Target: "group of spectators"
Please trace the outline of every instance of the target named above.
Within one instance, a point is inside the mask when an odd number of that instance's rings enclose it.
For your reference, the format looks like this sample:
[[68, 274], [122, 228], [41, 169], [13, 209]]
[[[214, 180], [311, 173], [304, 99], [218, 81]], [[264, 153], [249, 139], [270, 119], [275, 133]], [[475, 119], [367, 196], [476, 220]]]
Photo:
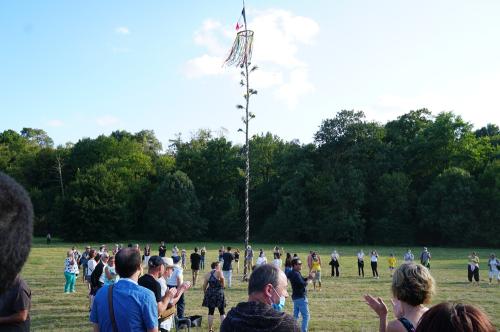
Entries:
[[[78, 264], [83, 267], [83, 273], [92, 290], [95, 279], [99, 281], [91, 307], [90, 320], [93, 324], [94, 331], [167, 331], [172, 328], [173, 317], [180, 316], [179, 304], [184, 293], [190, 289], [192, 283], [183, 281], [180, 273], [175, 271], [182, 271], [182, 255], [168, 257], [157, 255], [141, 255], [138, 245], [124, 248], [119, 246], [110, 254], [103, 246], [99, 251], [88, 248], [81, 254], [74, 248], [67, 252], [65, 263], [65, 292], [70, 293], [75, 291], [76, 278], [79, 273]], [[307, 288], [317, 273], [315, 265], [321, 265], [319, 255], [312, 253], [310, 271], [306, 278], [302, 274], [302, 260], [298, 257], [292, 257], [286, 274], [275, 264], [264, 262], [253, 267], [248, 284], [248, 300], [240, 303], [225, 314], [224, 309], [226, 305], [224, 269], [219, 261], [211, 263], [211, 270], [205, 275], [202, 289], [205, 293], [203, 304], [211, 311], [212, 321], [215, 308], [219, 310], [222, 322], [220, 330], [224, 332], [237, 331], [249, 332], [258, 331], [307, 331], [309, 319]], [[379, 331], [493, 332], [497, 331], [485, 313], [472, 305], [456, 303], [441, 303], [430, 308], [426, 307], [435, 292], [435, 283], [427, 266], [410, 262], [406, 262], [393, 271], [392, 286], [394, 320], [388, 320], [388, 308], [381, 298], [366, 294], [363, 298], [379, 317]], [[22, 187], [9, 177], [0, 172], [0, 251], [4, 253], [0, 258], [0, 331], [30, 331], [29, 313], [32, 293], [19, 274], [29, 254], [32, 239], [33, 211], [29, 197]], [[283, 312], [283, 306], [288, 296], [288, 279], [291, 284], [294, 307], [293, 316]], [[479, 259], [476, 254], [471, 254], [468, 268], [474, 278], [479, 265]], [[498, 268], [498, 261], [493, 254], [487, 262], [491, 273], [494, 265]], [[231, 248], [226, 248], [222, 256], [223, 264], [230, 260]], [[194, 263], [201, 263], [201, 259], [194, 255]], [[142, 272], [145, 261], [148, 269], [147, 273]], [[300, 314], [302, 319], [300, 328], [297, 319]], [[249, 255], [249, 248], [245, 248], [245, 255]], [[279, 256], [272, 261], [281, 260], [281, 251]], [[261, 250], [259, 257], [265, 256]]]

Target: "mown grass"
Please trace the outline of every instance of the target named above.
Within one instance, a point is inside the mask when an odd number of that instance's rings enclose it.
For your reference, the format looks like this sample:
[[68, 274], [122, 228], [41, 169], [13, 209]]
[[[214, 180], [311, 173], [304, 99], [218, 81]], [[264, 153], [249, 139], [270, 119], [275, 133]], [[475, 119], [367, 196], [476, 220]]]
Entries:
[[[365, 265], [365, 279], [358, 278], [355, 254], [360, 247], [336, 246], [341, 256], [341, 278], [333, 280], [330, 276], [330, 268], [327, 264], [329, 255], [335, 246], [304, 245], [285, 245], [285, 251], [296, 253], [304, 259], [308, 250], [317, 250], [323, 259], [323, 288], [321, 292], [309, 292], [311, 318], [310, 331], [376, 331], [378, 321], [375, 315], [362, 300], [362, 294], [369, 293], [380, 296], [388, 302], [390, 295], [390, 280], [387, 268], [387, 257], [390, 252], [396, 252], [399, 262], [406, 248], [394, 247], [376, 247], [380, 255], [379, 266], [380, 279], [372, 279], [369, 264]], [[87, 292], [81, 278], [77, 279], [77, 294], [63, 294], [64, 279], [63, 272], [65, 253], [73, 244], [54, 241], [52, 245], [46, 246], [43, 239], [36, 239], [28, 261], [22, 272], [32, 291], [32, 308], [31, 313], [32, 331], [91, 331], [91, 326], [88, 320], [88, 305]], [[432, 273], [437, 282], [437, 293], [432, 302], [437, 303], [445, 300], [462, 301], [480, 306], [489, 314], [496, 326], [500, 328], [500, 287], [496, 285], [488, 285], [486, 260], [492, 249], [483, 249], [477, 250], [481, 259], [481, 286], [472, 288], [467, 281], [467, 257], [471, 249], [430, 248], [433, 254]], [[206, 330], [206, 321], [207, 309], [202, 307], [202, 293], [199, 284], [186, 295], [186, 315], [204, 315], [204, 324], [202, 330]], [[228, 310], [239, 302], [247, 299], [246, 283], [241, 282], [242, 267], [240, 265], [240, 275], [233, 278], [233, 288], [225, 291], [228, 301]], [[194, 246], [206, 246], [208, 250], [208, 262], [216, 260], [219, 244], [210, 243], [177, 244], [179, 248], [185, 248], [190, 252]], [[253, 245], [254, 249], [262, 248], [266, 251], [268, 258], [272, 257], [272, 244]], [[286, 311], [292, 313], [293, 305], [290, 299], [286, 305]], [[186, 280], [191, 280], [191, 270], [186, 270], [184, 274]], [[80, 251], [86, 244], [76, 244]], [[372, 249], [365, 245], [365, 253]], [[413, 248], [416, 255], [421, 248]], [[231, 244], [242, 249], [242, 244]]]

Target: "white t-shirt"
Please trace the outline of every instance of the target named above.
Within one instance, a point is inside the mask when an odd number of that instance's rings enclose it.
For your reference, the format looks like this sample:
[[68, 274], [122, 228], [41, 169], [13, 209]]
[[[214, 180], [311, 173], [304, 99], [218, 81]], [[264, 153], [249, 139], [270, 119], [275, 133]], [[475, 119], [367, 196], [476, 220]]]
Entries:
[[171, 276], [167, 281], [167, 285], [177, 287], [178, 283], [178, 278], [181, 285], [183, 282], [183, 269], [180, 267], [176, 265]]
[[90, 276], [94, 270], [97, 264], [97, 263], [94, 259], [90, 259], [87, 264], [87, 276]]
[[256, 265], [268, 264], [267, 263], [267, 258], [265, 256], [261, 257], [259, 256], [256, 261]]
[[377, 262], [378, 260], [378, 259], [377, 255], [371, 255], [371, 262]]
[[[165, 320], [160, 323], [160, 328], [170, 331], [172, 329], [173, 325], [173, 316]], [[161, 297], [163, 298], [165, 295], [168, 288], [167, 285], [167, 283], [164, 277], [161, 277], [157, 279], [157, 281], [161, 287]]]
[[490, 271], [494, 273], [498, 273], [499, 271], [497, 266], [498, 262], [499, 261], [495, 258], [496, 259], [490, 259], [488, 262], [488, 263], [490, 267]]
[[357, 254], [357, 257], [359, 261], [363, 261], [364, 259], [364, 253], [361, 252]]
[[108, 264], [103, 263], [103, 270], [101, 275], [99, 279], [99, 282], [103, 283], [104, 285], [105, 281], [105, 269], [107, 265]]

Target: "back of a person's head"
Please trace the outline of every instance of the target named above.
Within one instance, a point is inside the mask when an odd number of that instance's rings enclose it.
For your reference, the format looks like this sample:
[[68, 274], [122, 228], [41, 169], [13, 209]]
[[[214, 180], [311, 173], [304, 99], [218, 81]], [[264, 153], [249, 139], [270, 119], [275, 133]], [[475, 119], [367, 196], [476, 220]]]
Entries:
[[31, 247], [33, 227], [33, 210], [31, 201], [26, 191], [14, 180], [0, 171], [0, 253], [1, 251], [0, 260], [0, 294], [4, 292], [11, 284], [22, 268], [27, 259]]
[[428, 310], [421, 318], [416, 331], [419, 332], [494, 332], [496, 329], [486, 314], [478, 308], [471, 305], [456, 303], [451, 303], [445, 302], [437, 305]]
[[254, 270], [250, 276], [248, 287], [248, 294], [250, 295], [254, 293], [263, 291], [264, 287], [269, 284], [276, 288], [278, 286], [280, 271], [282, 271], [275, 266], [270, 264], [263, 264], [258, 267]]
[[117, 253], [115, 257], [115, 268], [117, 272], [121, 278], [129, 278], [132, 276], [139, 270], [142, 263], [140, 253], [136, 249], [132, 248], [124, 248]]
[[415, 306], [422, 304], [429, 303], [435, 291], [435, 282], [428, 269], [420, 264], [410, 263], [404, 263], [394, 272], [392, 283], [392, 292], [395, 298], [408, 304]]

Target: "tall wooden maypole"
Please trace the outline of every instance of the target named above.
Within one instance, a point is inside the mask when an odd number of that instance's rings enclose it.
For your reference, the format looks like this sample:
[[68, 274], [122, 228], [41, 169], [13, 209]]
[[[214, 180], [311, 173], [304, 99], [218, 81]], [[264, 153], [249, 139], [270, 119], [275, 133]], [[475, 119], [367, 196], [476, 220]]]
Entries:
[[[249, 122], [256, 116], [249, 111], [250, 97], [258, 92], [250, 88], [249, 79], [249, 74], [256, 70], [256, 66], [251, 67], [251, 60], [254, 32], [248, 29], [245, 7], [245, 1], [243, 0], [243, 7], [240, 18], [243, 18], [243, 25], [239, 25], [239, 19], [236, 27], [237, 35], [232, 47], [230, 53], [225, 62], [226, 65], [233, 65], [238, 66], [241, 70], [241, 77], [240, 85], [245, 88], [245, 92], [244, 96], [245, 102], [245, 106], [241, 105], [236, 105], [237, 109], [245, 109], [245, 115], [242, 119], [245, 129], [239, 129], [240, 132], [244, 132], [245, 136], [245, 145], [244, 149], [246, 162], [245, 166], [245, 252], [245, 256], [243, 276], [243, 280], [248, 280], [249, 266], [247, 251], [249, 247], [250, 223], [250, 209], [249, 198], [250, 176], [249, 136]], [[245, 30], [239, 30], [243, 28]]]

